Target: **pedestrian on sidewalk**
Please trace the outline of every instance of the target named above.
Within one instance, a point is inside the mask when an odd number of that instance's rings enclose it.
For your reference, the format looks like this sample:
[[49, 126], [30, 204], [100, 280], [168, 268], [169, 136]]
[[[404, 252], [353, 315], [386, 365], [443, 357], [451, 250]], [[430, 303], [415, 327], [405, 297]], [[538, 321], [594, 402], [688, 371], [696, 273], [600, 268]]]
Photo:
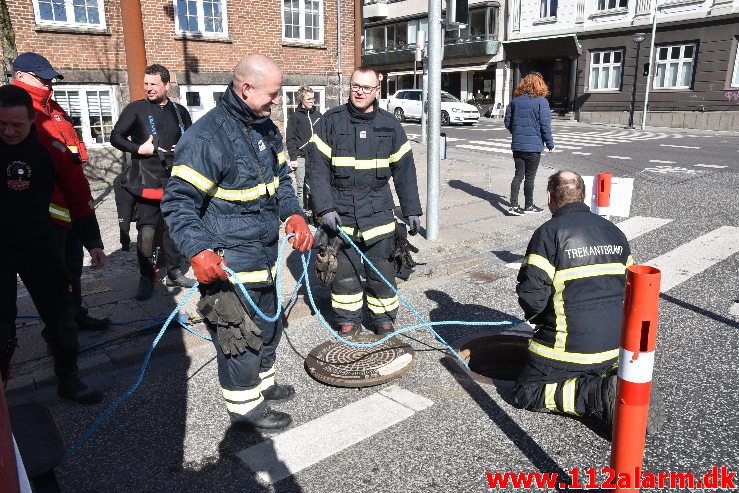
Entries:
[[[83, 141], [79, 138], [71, 118], [52, 97], [54, 79], [63, 79], [63, 75], [56, 71], [45, 57], [32, 51], [19, 54], [13, 63], [14, 76], [11, 84], [20, 87], [30, 94], [36, 111], [35, 128], [38, 133], [45, 133], [52, 139], [60, 142], [66, 146], [72, 154], [77, 166], [83, 167], [89, 164], [87, 149]], [[98, 319], [90, 316], [82, 301], [81, 279], [84, 256], [84, 246], [73, 229], [69, 209], [58, 185], [56, 184], [49, 209], [52, 224], [51, 231], [52, 241], [60, 251], [70, 277], [72, 298], [76, 309], [76, 321], [80, 331], [92, 331], [105, 330], [109, 327], [110, 319], [106, 317]], [[83, 172], [74, 174], [80, 178], [77, 192], [86, 200], [92, 200], [89, 183]]]
[[[551, 114], [549, 104], [546, 98], [550, 92], [541, 74], [537, 72], [532, 72], [525, 76], [514, 92], [514, 97], [506, 110], [504, 122], [512, 137], [511, 147], [515, 165], [515, 174], [511, 184], [511, 189], [509, 215], [519, 216], [525, 213], [542, 213], [543, 209], [535, 205], [533, 199], [534, 183], [544, 144], [552, 153], [555, 147], [551, 127]], [[524, 184], [524, 195], [525, 201], [523, 210], [519, 205], [519, 193], [522, 180]]]
[[[292, 420], [289, 414], [271, 409], [265, 401], [277, 402], [291, 399], [295, 392], [294, 387], [275, 383], [276, 350], [282, 334], [282, 318], [270, 322], [257, 315], [234, 284], [239, 280], [262, 312], [270, 316], [276, 312], [275, 278], [280, 224], [285, 220], [285, 234], [296, 234], [291, 240], [293, 247], [303, 252], [312, 248], [313, 238], [292, 186], [280, 132], [270, 118], [271, 107], [280, 103], [282, 73], [274, 61], [262, 55], [249, 55], [235, 67], [232, 81], [218, 105], [196, 122], [177, 147], [171, 178], [166, 187], [162, 208], [173, 239], [190, 263], [200, 284], [201, 299], [197, 306], [211, 334], [217, 355], [219, 381], [230, 419], [239, 426], [260, 429], [279, 429], [289, 426]], [[237, 273], [231, 280], [223, 269], [224, 263]]]
[[[167, 272], [166, 285], [188, 288], [194, 286], [194, 280], [186, 277], [187, 263], [171, 239], [159, 207], [164, 187], [169, 179], [176, 145], [191, 123], [191, 117], [185, 107], [169, 99], [170, 73], [163, 65], [153, 64], [145, 69], [144, 84], [147, 98], [129, 103], [123, 110], [111, 133], [110, 143], [118, 149], [132, 154], [132, 163], [122, 187], [134, 196], [137, 213], [138, 247], [137, 254], [141, 278], [136, 296], [137, 300], [145, 300], [151, 297], [156, 277], [159, 250], [164, 256], [164, 262]], [[130, 208], [131, 202], [123, 200], [119, 191], [117, 199], [120, 210]], [[118, 217], [122, 224], [127, 224], [127, 217]], [[125, 239], [122, 231], [121, 238], [124, 245]]]
[[314, 128], [322, 115], [315, 105], [315, 93], [308, 85], [302, 85], [297, 92], [297, 99], [298, 105], [296, 109], [288, 118], [286, 133], [287, 148], [289, 159], [289, 165], [294, 175], [295, 180], [296, 194], [299, 203], [304, 210], [309, 211], [309, 185], [305, 180], [306, 172], [305, 159], [308, 145], [314, 133]]
[[[406, 225], [396, 223], [394, 212], [395, 206], [389, 183], [392, 176], [402, 212], [413, 235], [418, 231], [422, 212], [412, 151], [403, 128], [391, 113], [379, 108], [377, 97], [380, 91], [380, 80], [376, 71], [368, 67], [359, 67], [351, 76], [350, 101], [327, 112], [319, 122], [307, 158], [308, 180], [312, 188], [312, 201], [324, 227], [334, 232], [341, 228], [393, 286], [389, 287], [350, 245], [344, 244], [338, 249], [336, 273], [331, 286], [331, 298], [335, 321], [342, 337], [352, 336], [360, 331], [364, 313], [365, 298], [374, 332], [379, 335], [391, 334], [399, 305], [399, 299], [394, 293], [396, 270], [392, 257], [396, 247], [396, 231]], [[362, 276], [367, 280], [363, 287]]]
[[85, 183], [82, 169], [64, 144], [35, 129], [36, 112], [30, 94], [15, 85], [0, 86], [0, 167], [6, 175], [0, 184], [0, 207], [5, 213], [0, 216], [0, 317], [0, 369], [6, 382], [12, 355], [17, 344], [15, 320], [17, 315], [17, 275], [21, 278], [46, 326], [42, 334], [54, 357], [54, 370], [59, 380], [58, 393], [60, 397], [82, 404], [94, 404], [102, 398], [101, 394], [80, 380], [77, 367], [78, 333], [74, 305], [69, 293], [70, 282], [63, 260], [52, 239], [49, 206], [56, 183], [69, 209], [72, 226], [90, 252], [92, 269], [103, 267], [105, 260], [98, 224], [91, 201], [89, 188], [82, 194], [78, 184]]

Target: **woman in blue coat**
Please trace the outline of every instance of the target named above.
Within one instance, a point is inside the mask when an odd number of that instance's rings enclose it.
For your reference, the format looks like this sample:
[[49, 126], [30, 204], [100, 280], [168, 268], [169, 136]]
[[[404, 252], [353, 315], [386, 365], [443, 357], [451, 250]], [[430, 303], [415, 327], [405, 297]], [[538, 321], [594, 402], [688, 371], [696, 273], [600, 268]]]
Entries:
[[[541, 155], [545, 144], [551, 153], [555, 146], [552, 135], [550, 107], [546, 98], [549, 94], [549, 90], [541, 75], [537, 72], [532, 72], [525, 76], [514, 92], [514, 97], [506, 110], [505, 119], [505, 125], [512, 135], [512, 142], [511, 146], [515, 165], [515, 175], [511, 183], [511, 190], [509, 214], [518, 216], [527, 213], [540, 213], [544, 210], [534, 205], [533, 200], [534, 182]], [[521, 181], [524, 181], [524, 195], [525, 201], [523, 210], [519, 205], [518, 199]]]

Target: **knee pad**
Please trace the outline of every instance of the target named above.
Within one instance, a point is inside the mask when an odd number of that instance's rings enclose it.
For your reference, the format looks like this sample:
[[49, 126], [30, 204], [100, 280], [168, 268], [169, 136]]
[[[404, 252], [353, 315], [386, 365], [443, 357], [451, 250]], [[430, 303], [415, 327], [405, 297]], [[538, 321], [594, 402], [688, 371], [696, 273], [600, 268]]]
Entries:
[[140, 231], [140, 236], [138, 241], [139, 251], [144, 257], [150, 258], [154, 255], [154, 250], [155, 228], [152, 226], [143, 226]]

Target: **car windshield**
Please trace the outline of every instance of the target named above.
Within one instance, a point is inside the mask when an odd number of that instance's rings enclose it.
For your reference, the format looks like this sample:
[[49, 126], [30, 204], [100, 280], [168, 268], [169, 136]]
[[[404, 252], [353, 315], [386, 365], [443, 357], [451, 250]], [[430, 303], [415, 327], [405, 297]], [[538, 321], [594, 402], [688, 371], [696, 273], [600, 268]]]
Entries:
[[461, 102], [459, 99], [450, 94], [441, 92], [441, 101], [444, 102]]

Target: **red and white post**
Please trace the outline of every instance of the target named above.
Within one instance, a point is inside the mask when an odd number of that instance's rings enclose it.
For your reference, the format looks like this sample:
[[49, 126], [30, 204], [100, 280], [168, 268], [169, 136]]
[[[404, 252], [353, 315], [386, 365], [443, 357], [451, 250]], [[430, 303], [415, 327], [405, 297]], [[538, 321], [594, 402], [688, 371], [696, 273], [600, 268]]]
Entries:
[[636, 492], [640, 490], [636, 486], [643, 461], [656, 343], [661, 272], [657, 268], [641, 265], [633, 265], [627, 269], [627, 275], [621, 338], [618, 367], [618, 381], [612, 437], [611, 456], [611, 466], [619, 478], [622, 473], [631, 476], [632, 488], [616, 488], [617, 492]]
[[596, 193], [596, 202], [598, 209], [598, 214], [606, 218], [609, 216], [608, 209], [611, 203], [611, 196], [612, 174], [607, 172], [602, 172], [597, 174], [595, 179]]

